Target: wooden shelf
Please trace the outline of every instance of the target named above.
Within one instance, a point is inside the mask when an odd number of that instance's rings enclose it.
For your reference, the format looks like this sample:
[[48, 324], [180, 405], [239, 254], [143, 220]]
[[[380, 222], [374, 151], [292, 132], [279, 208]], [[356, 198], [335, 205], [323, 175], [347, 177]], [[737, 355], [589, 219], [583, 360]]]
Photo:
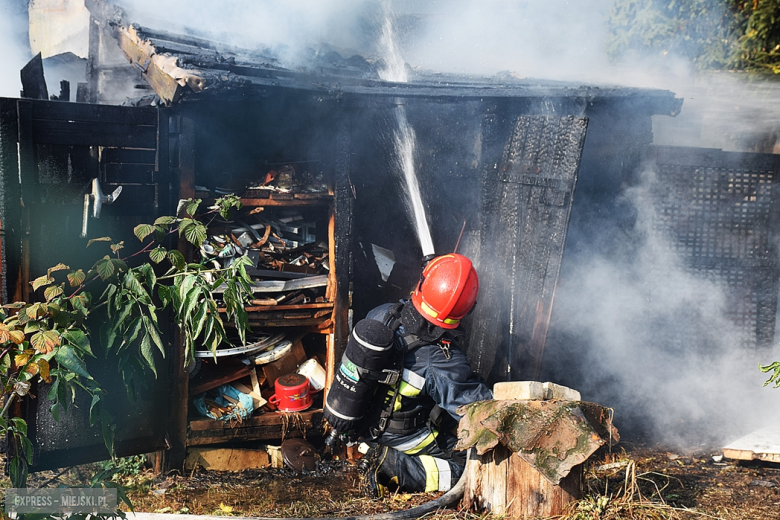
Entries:
[[[319, 330], [330, 328], [332, 323], [333, 303], [326, 302], [296, 305], [278, 306], [260, 306], [246, 307], [249, 327], [314, 327]], [[221, 307], [220, 312], [225, 312]], [[230, 322], [225, 324], [231, 326]]]
[[233, 358], [229, 357], [217, 363], [212, 363], [210, 357], [208, 362], [203, 363], [201, 370], [195, 377], [190, 380], [188, 392], [190, 396], [195, 395], [242, 378], [248, 376], [254, 366], [238, 362]]
[[[286, 311], [291, 310], [314, 309], [332, 309], [334, 303], [328, 302], [322, 302], [318, 303], [314, 303], [291, 305], [279, 305], [257, 306], [253, 306], [245, 307], [246, 312]], [[218, 308], [218, 312], [226, 312], [226, 308]]]
[[[259, 197], [254, 194], [244, 197], [240, 197], [243, 207], [260, 207], [264, 206], [273, 207], [283, 207], [308, 206], [330, 204], [333, 200], [333, 195], [327, 192], [319, 193], [281, 193], [268, 191], [268, 197]], [[212, 205], [216, 199], [210, 197], [204, 199], [205, 205]]]
[[[188, 446], [204, 445], [236, 441], [272, 439], [279, 439], [285, 426], [291, 430], [296, 430], [299, 424], [303, 426], [307, 433], [320, 434], [323, 416], [322, 409], [310, 409], [296, 414], [280, 412], [267, 412], [261, 415], [254, 416], [237, 424], [232, 425], [228, 422], [206, 418], [190, 419], [188, 427]], [[296, 416], [300, 416], [301, 423], [297, 422]]]
[[[315, 302], [303, 304], [261, 305], [252, 304], [246, 307], [248, 325], [254, 330], [266, 329], [297, 328], [295, 332], [326, 335], [323, 342], [326, 350], [326, 371], [333, 372], [335, 338], [334, 312], [337, 307], [335, 301], [335, 234], [334, 197], [332, 193], [283, 193], [255, 190], [242, 194], [241, 201], [244, 207], [252, 208], [269, 207], [277, 208], [306, 206], [312, 209], [306, 213], [317, 214], [318, 231], [327, 229], [328, 259], [328, 272], [324, 274], [279, 280], [268, 274], [269, 279], [253, 282], [252, 291], [260, 301], [268, 294], [285, 293], [306, 289], [316, 289], [317, 296], [324, 291], [324, 302]], [[273, 411], [254, 416], [239, 423], [214, 420], [209, 418], [196, 417], [187, 419], [186, 446], [198, 446], [243, 441], [279, 439], [283, 436], [283, 432], [301, 430], [314, 435], [321, 435], [323, 417], [322, 408], [313, 408], [296, 414]], [[322, 399], [315, 398], [315, 406], [322, 407]], [[213, 204], [213, 199], [203, 197], [206, 204]], [[326, 228], [320, 228], [320, 222], [327, 224]], [[224, 307], [217, 310], [222, 313], [226, 311]]]

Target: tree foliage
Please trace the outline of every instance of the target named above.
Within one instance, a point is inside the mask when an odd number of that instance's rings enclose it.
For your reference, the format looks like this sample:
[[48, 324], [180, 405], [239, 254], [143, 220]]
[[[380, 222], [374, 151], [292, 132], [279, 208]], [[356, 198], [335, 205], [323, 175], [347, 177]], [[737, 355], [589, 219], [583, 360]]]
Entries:
[[683, 57], [689, 60], [699, 69], [757, 71], [780, 73], [780, 26], [777, 22], [780, 17], [780, 0], [615, 0], [609, 19], [608, 53], [614, 59], [630, 59], [637, 56], [654, 56], [660, 58], [671, 56]]

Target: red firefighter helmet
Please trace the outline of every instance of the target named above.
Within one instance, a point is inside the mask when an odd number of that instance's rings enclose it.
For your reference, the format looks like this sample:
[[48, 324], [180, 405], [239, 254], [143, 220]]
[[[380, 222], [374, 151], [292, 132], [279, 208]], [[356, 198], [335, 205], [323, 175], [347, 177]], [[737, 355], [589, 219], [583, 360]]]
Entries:
[[421, 279], [413, 293], [411, 299], [414, 306], [421, 315], [428, 321], [440, 327], [447, 329], [453, 329], [457, 327], [460, 321], [472, 308], [476, 301], [478, 290], [478, 276], [470, 260], [466, 257], [457, 253], [453, 253], [433, 258], [424, 268]]

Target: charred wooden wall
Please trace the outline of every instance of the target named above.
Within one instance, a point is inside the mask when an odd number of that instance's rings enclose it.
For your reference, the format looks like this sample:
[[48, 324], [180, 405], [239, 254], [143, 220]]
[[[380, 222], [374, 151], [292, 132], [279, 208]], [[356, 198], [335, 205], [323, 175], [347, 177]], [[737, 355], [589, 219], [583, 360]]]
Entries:
[[[452, 252], [463, 229], [458, 251], [474, 259], [481, 281], [478, 307], [465, 325], [471, 336], [467, 349], [473, 368], [490, 382], [529, 376], [538, 370], [564, 242], [586, 121], [563, 119], [558, 115], [583, 111], [577, 100], [535, 100], [400, 99], [384, 98], [370, 106], [365, 103], [353, 115], [353, 181], [355, 185], [355, 292], [353, 301], [356, 320], [377, 304], [408, 297], [419, 277], [421, 253], [417, 235], [403, 201], [404, 186], [397, 174], [393, 136], [397, 126], [395, 111], [403, 110], [416, 135], [415, 165], [437, 254]], [[387, 282], [381, 279], [373, 258], [371, 243], [394, 251], [396, 264]]]

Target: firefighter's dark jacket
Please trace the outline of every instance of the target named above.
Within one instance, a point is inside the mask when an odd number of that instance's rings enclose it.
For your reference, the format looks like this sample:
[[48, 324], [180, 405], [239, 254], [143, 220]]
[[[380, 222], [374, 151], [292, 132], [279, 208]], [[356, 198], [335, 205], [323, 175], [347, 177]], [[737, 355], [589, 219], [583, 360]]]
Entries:
[[[455, 411], [459, 406], [477, 401], [493, 399], [491, 391], [472, 370], [466, 357], [454, 342], [448, 342], [445, 335], [444, 341], [428, 342], [414, 341], [412, 348], [406, 348], [400, 385], [397, 390], [387, 385], [379, 385], [377, 405], [387, 407], [394, 394], [396, 397], [390, 423], [396, 427], [387, 428], [377, 440], [382, 444], [411, 455], [430, 452], [429, 448], [439, 434], [439, 424], [457, 424], [460, 418]], [[455, 421], [422, 421], [417, 420], [415, 424], [407, 424], [407, 428], [400, 428], [403, 419], [427, 415], [437, 405]], [[394, 304], [386, 304], [373, 309], [365, 318], [386, 322]], [[402, 324], [396, 332], [396, 340], [404, 342], [411, 340]]]

